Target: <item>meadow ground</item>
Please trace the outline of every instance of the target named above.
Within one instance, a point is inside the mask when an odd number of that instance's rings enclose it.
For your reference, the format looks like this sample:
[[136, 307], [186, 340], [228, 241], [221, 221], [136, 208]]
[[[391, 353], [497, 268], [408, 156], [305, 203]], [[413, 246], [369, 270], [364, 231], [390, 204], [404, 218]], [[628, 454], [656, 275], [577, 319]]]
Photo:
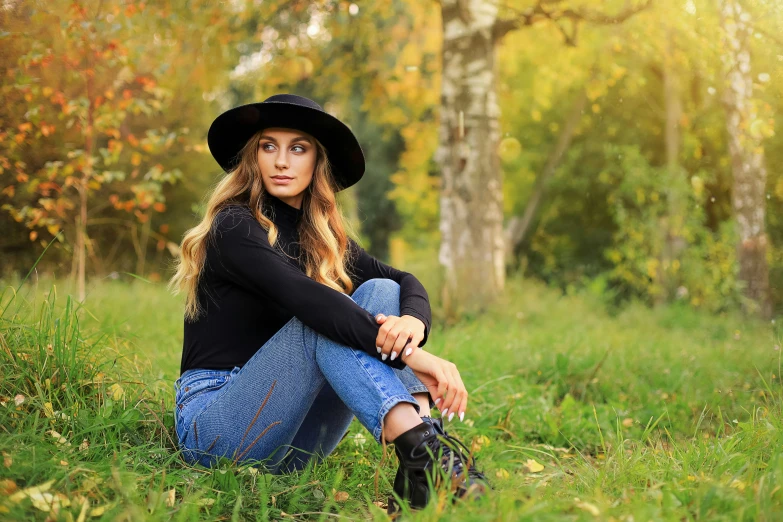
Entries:
[[[783, 439], [780, 326], [731, 315], [711, 316], [678, 305], [652, 310], [633, 304], [611, 317], [595, 295], [564, 295], [533, 281], [511, 279], [505, 297], [487, 313], [445, 328], [437, 320], [426, 349], [457, 363], [471, 396], [464, 424], [455, 420], [446, 427], [473, 448], [496, 489], [479, 503], [453, 505], [444, 498], [405, 518], [416, 520], [783, 520]], [[0, 520], [246, 520], [311, 519], [386, 520], [385, 503], [397, 465], [391, 446], [386, 457], [356, 420], [336, 451], [323, 463], [296, 474], [274, 477], [247, 466], [224, 465], [214, 470], [185, 466], [173, 445], [173, 380], [177, 377], [182, 336], [181, 299], [167, 293], [164, 285], [123, 277], [127, 280], [92, 281], [86, 303], [80, 308], [68, 297], [69, 285], [51, 281], [24, 284], [16, 295], [17, 281], [4, 281], [0, 310]]]

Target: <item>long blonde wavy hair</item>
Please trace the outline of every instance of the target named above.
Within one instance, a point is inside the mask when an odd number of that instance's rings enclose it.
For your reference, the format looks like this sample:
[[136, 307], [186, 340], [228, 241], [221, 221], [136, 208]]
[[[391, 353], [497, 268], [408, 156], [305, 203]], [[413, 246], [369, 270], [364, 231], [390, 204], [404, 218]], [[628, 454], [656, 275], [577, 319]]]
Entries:
[[[185, 318], [190, 321], [196, 320], [202, 312], [198, 299], [198, 285], [206, 257], [207, 244], [215, 217], [224, 208], [230, 205], [240, 204], [250, 208], [255, 218], [268, 233], [269, 244], [274, 247], [278, 238], [278, 230], [274, 223], [261, 212], [266, 193], [257, 159], [257, 147], [264, 130], [260, 130], [244, 145], [239, 154], [240, 161], [237, 166], [217, 183], [209, 195], [204, 216], [200, 223], [185, 233], [176, 265], [176, 272], [169, 282], [168, 289], [175, 294], [186, 292]], [[335, 194], [335, 182], [325, 147], [316, 139], [317, 156], [312, 180], [304, 192], [302, 204], [303, 215], [299, 225], [300, 256], [307, 276], [340, 292], [350, 294], [353, 290], [353, 284], [348, 272], [349, 260], [349, 244], [343, 217], [337, 205]]]

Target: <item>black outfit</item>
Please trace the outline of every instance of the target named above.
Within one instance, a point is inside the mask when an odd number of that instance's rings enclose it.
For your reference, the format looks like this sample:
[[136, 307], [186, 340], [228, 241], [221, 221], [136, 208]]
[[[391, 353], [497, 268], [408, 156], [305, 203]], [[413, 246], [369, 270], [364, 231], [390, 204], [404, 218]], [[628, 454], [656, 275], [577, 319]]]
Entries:
[[[205, 264], [198, 285], [198, 299], [203, 312], [195, 322], [184, 321], [184, 342], [180, 373], [193, 368], [230, 369], [242, 366], [281, 328], [294, 316], [318, 333], [354, 349], [362, 350], [381, 360], [376, 348], [376, 339], [380, 326], [372, 315], [344, 294], [306, 276], [299, 260], [298, 228], [305, 213], [266, 193], [263, 211], [278, 227], [279, 234], [275, 247], [270, 246], [266, 232], [247, 206], [231, 205], [221, 210], [216, 217], [209, 235]], [[386, 265], [370, 255], [349, 237], [350, 260], [346, 268], [356, 288], [367, 280], [375, 278], [390, 278], [400, 284], [400, 316], [409, 315], [419, 318], [425, 325], [425, 335], [419, 346], [426, 344], [431, 324], [431, 311], [427, 293], [422, 284], [411, 274]], [[394, 361], [388, 359], [383, 363], [399, 369], [406, 367], [399, 355]]]

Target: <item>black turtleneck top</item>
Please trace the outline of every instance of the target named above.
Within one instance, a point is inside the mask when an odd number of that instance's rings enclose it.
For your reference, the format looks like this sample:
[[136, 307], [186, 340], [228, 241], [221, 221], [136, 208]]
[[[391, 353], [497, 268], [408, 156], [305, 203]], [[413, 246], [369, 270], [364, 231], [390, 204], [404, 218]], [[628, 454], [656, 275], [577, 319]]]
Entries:
[[[227, 369], [241, 367], [281, 328], [294, 316], [318, 333], [354, 349], [362, 350], [381, 361], [375, 343], [380, 326], [372, 315], [342, 293], [306, 276], [299, 258], [299, 227], [304, 217], [304, 211], [291, 206], [270, 194], [266, 194], [262, 212], [278, 226], [278, 238], [275, 247], [270, 246], [266, 232], [247, 206], [231, 205], [221, 210], [215, 218], [207, 240], [206, 260], [198, 283], [198, 299], [203, 312], [195, 322], [185, 320], [181, 372], [194, 368]], [[356, 288], [371, 278], [389, 278], [400, 284], [400, 315], [409, 315], [419, 318], [425, 325], [425, 335], [419, 347], [426, 343], [431, 324], [431, 311], [427, 293], [422, 284], [411, 274], [386, 265], [370, 255], [349, 237], [350, 260], [347, 269]], [[395, 368], [405, 368], [401, 356], [392, 361], [388, 359], [383, 363]]]

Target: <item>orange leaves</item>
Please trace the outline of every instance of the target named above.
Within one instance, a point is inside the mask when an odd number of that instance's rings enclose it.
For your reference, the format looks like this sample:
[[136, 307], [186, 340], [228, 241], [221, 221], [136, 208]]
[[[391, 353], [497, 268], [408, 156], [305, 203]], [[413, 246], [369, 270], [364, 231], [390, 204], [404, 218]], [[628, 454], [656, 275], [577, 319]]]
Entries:
[[161, 213], [165, 212], [166, 208], [165, 204], [161, 202], [157, 202], [153, 205], [153, 209], [158, 212]]
[[42, 122], [40, 129], [43, 136], [48, 137], [54, 133], [55, 131], [55, 126], [50, 124], [46, 124], [45, 122]]
[[134, 152], [131, 157], [131, 164], [134, 166], [139, 166], [141, 162], [142, 157], [141, 156], [138, 152]]
[[9, 185], [1, 191], [0, 190], [0, 194], [3, 194], [11, 198], [13, 198], [15, 194], [15, 186], [13, 185]]

